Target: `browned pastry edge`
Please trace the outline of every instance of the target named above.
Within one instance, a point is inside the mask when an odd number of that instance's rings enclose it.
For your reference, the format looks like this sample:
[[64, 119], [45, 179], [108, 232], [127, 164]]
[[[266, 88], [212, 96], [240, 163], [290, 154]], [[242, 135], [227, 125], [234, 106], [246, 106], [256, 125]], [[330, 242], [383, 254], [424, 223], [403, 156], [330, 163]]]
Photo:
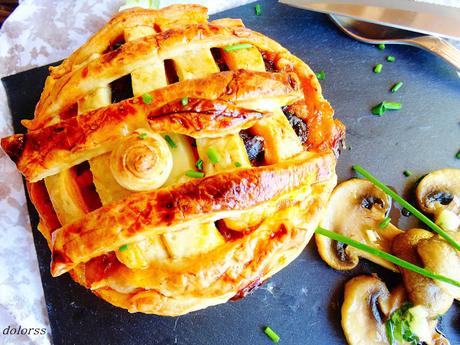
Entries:
[[[212, 253], [197, 257], [187, 266], [158, 267], [144, 272], [141, 270], [131, 271], [119, 265], [112, 266], [110, 259], [98, 268], [106, 267], [101, 274], [108, 277], [108, 286], [103, 286], [93, 290], [95, 294], [114, 305], [127, 309], [131, 312], [139, 312], [169, 316], [182, 315], [189, 312], [225, 302], [235, 296], [248, 293], [253, 285], [258, 285], [293, 261], [301, 252], [310, 239], [318, 223], [325, 203], [336, 182], [335, 174], [330, 179], [320, 183], [313, 184], [309, 190], [306, 200], [293, 208], [280, 211], [280, 217], [269, 219], [253, 233], [233, 243], [226, 244], [226, 248], [216, 249], [217, 253]], [[157, 281], [165, 282], [165, 285], [159, 284], [154, 288], [142, 288], [124, 292], [110, 286], [111, 276], [116, 281], [130, 280], [135, 283], [146, 279], [150, 281], [159, 274]], [[72, 278], [87, 288], [91, 288], [91, 282], [88, 278], [89, 263], [77, 265], [70, 273]], [[204, 281], [200, 279], [207, 276], [209, 270], [211, 277]], [[183, 270], [183, 275], [178, 275], [176, 271]]]
[[53, 276], [57, 276], [70, 270], [80, 263], [118, 248], [124, 244], [134, 242], [148, 236], [186, 228], [190, 222], [200, 222], [214, 221], [229, 215], [233, 211], [243, 211], [269, 201], [283, 194], [309, 184], [331, 178], [331, 167], [335, 167], [335, 158], [331, 153], [318, 155], [304, 152], [293, 158], [277, 164], [255, 168], [234, 170], [173, 186], [149, 192], [139, 193], [91, 212], [82, 219], [56, 230], [52, 236], [52, 260], [51, 271]]

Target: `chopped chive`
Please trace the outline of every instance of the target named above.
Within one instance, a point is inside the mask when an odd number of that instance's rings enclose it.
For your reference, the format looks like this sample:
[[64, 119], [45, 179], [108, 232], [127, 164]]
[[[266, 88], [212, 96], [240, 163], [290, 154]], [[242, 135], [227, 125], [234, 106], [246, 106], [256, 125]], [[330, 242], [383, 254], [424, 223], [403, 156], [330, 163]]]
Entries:
[[396, 265], [427, 277], [429, 278], [438, 280], [455, 286], [460, 288], [460, 282], [445, 276], [435, 273], [406, 261], [398, 257], [385, 252], [352, 239], [346, 236], [319, 227], [316, 229], [316, 233], [325, 236], [334, 240], [351, 246], [373, 255], [377, 256], [386, 260]]
[[177, 148], [177, 145], [169, 135], [165, 135], [165, 137], [164, 137], [167, 142], [171, 148]]
[[128, 245], [126, 244], [124, 245], [123, 245], [119, 247], [119, 251], [122, 252], [128, 249]]
[[324, 70], [321, 70], [320, 72], [316, 74], [316, 77], [320, 80], [325, 80], [326, 74]]
[[189, 102], [188, 97], [185, 97], [181, 99], [181, 102], [182, 106], [186, 106], [188, 103]]
[[378, 49], [383, 50], [385, 49], [385, 44], [379, 44], [377, 45]]
[[391, 219], [388, 215], [379, 225], [379, 226], [381, 229], [385, 229], [388, 225], [390, 223]]
[[386, 60], [389, 62], [394, 62], [396, 59], [394, 56], [390, 55], [386, 57]]
[[206, 175], [202, 172], [197, 171], [193, 170], [189, 170], [187, 171], [186, 171], [185, 175], [189, 177], [196, 178], [201, 178], [205, 176]]
[[146, 93], [145, 92], [142, 96], [142, 100], [144, 104], [151, 104], [153, 99], [153, 98], [150, 94]]
[[216, 149], [212, 147], [210, 147], [207, 151], [207, 155], [210, 161], [214, 164], [218, 163], [220, 158], [219, 159], [219, 155]]
[[276, 332], [272, 330], [269, 326], [266, 326], [264, 330], [265, 333], [273, 342], [278, 343], [280, 339], [280, 338]]
[[196, 168], [201, 171], [203, 170], [203, 161], [201, 158], [197, 160], [195, 164]]
[[391, 102], [383, 102], [383, 104], [386, 110], [398, 110], [402, 108], [402, 104], [401, 103]]
[[373, 71], [373, 72], [377, 74], [381, 73], [383, 66], [382, 64], [378, 64], [374, 66]]
[[147, 136], [147, 133], [140, 133], [139, 132], [138, 137], [140, 140], [144, 140]]
[[403, 174], [405, 177], [410, 177], [412, 174], [413, 173], [409, 170], [405, 170], [404, 169]]
[[243, 165], [239, 162], [235, 162], [234, 164], [236, 168], [237, 166], [237, 168], [242, 166]]
[[386, 110], [385, 105], [384, 107], [384, 102], [382, 102], [378, 104], [371, 109], [372, 114], [378, 116], [382, 116]]
[[390, 91], [393, 93], [397, 92], [403, 85], [403, 82], [400, 81], [398, 82], [391, 87]]
[[247, 43], [243, 43], [241, 44], [237, 44], [232, 46], [228, 46], [224, 48], [225, 53], [226, 52], [229, 52], [237, 50], [251, 48], [252, 46], [252, 44]]
[[354, 170], [378, 187], [402, 206], [410, 212], [429, 227], [436, 232], [455, 248], [460, 251], [460, 244], [457, 243], [454, 238], [453, 238], [441, 228], [404, 199], [365, 169], [358, 165], [354, 165], [353, 168]]
[[455, 159], [460, 159], [460, 149], [455, 156], [457, 158]]
[[255, 14], [258, 16], [262, 15], [261, 14], [261, 10], [262, 12], [261, 7], [261, 5], [260, 4], [256, 4], [255, 7]]

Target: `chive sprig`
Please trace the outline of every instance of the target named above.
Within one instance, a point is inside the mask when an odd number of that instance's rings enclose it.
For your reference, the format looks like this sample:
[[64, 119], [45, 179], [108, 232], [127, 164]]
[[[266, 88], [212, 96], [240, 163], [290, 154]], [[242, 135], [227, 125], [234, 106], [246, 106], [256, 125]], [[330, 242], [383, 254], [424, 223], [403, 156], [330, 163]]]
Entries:
[[392, 190], [368, 171], [359, 165], [354, 165], [353, 168], [355, 171], [364, 177], [378, 187], [402, 206], [407, 209], [407, 210], [446, 240], [446, 241], [456, 249], [460, 251], [460, 244], [445, 231], [430, 219], [405, 200], [398, 194]]
[[368, 253], [377, 256], [390, 262], [396, 265], [422, 275], [426, 277], [447, 283], [460, 288], [460, 282], [457, 281], [446, 276], [434, 273], [424, 268], [418, 266], [393, 255], [372, 247], [335, 232], [324, 229], [325, 228], [318, 227], [315, 232], [318, 234], [322, 235], [337, 241], [351, 246]]

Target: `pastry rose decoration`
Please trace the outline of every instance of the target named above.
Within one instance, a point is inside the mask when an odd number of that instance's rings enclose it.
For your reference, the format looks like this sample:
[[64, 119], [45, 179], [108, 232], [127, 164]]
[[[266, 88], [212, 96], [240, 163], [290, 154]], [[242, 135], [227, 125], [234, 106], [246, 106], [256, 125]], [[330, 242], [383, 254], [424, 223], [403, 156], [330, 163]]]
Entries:
[[112, 152], [110, 162], [110, 169], [114, 177], [119, 184], [125, 188], [134, 191], [144, 191], [158, 188], [164, 184], [171, 172], [173, 161], [172, 155], [168, 145], [164, 138], [160, 135], [144, 129], [138, 129], [130, 135], [122, 139], [116, 146]]

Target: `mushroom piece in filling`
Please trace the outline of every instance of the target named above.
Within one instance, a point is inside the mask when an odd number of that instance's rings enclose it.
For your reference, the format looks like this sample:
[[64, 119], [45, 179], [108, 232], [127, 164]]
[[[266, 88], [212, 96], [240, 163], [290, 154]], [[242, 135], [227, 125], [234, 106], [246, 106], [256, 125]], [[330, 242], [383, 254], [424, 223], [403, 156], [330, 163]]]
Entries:
[[425, 212], [433, 215], [437, 224], [446, 230], [451, 231], [456, 231], [460, 230], [460, 169], [442, 169], [430, 173], [423, 178], [418, 185], [416, 191], [417, 201], [421, 209]]
[[[400, 269], [408, 295], [410, 301], [415, 305], [420, 305], [425, 307], [430, 318], [434, 318], [445, 313], [449, 309], [453, 302], [453, 298], [438, 286], [435, 281], [412, 271], [400, 267]], [[433, 237], [432, 233], [428, 231], [420, 229], [411, 229], [399, 235], [394, 239], [392, 248], [393, 254], [404, 260], [419, 266], [424, 266], [417, 250], [419, 244], [425, 240]]]
[[[323, 228], [336, 232], [368, 245], [386, 252], [390, 252], [391, 245], [394, 237], [403, 232], [390, 223], [386, 224], [383, 223], [391, 208], [391, 198], [370, 182], [362, 179], [352, 179], [338, 185], [333, 192], [328, 203], [325, 215], [321, 224]], [[373, 255], [345, 245], [316, 233], [315, 238], [319, 253], [323, 260], [335, 269], [345, 270], [354, 268], [359, 263], [359, 257], [365, 258], [393, 271], [398, 271], [394, 265], [385, 260]]]

